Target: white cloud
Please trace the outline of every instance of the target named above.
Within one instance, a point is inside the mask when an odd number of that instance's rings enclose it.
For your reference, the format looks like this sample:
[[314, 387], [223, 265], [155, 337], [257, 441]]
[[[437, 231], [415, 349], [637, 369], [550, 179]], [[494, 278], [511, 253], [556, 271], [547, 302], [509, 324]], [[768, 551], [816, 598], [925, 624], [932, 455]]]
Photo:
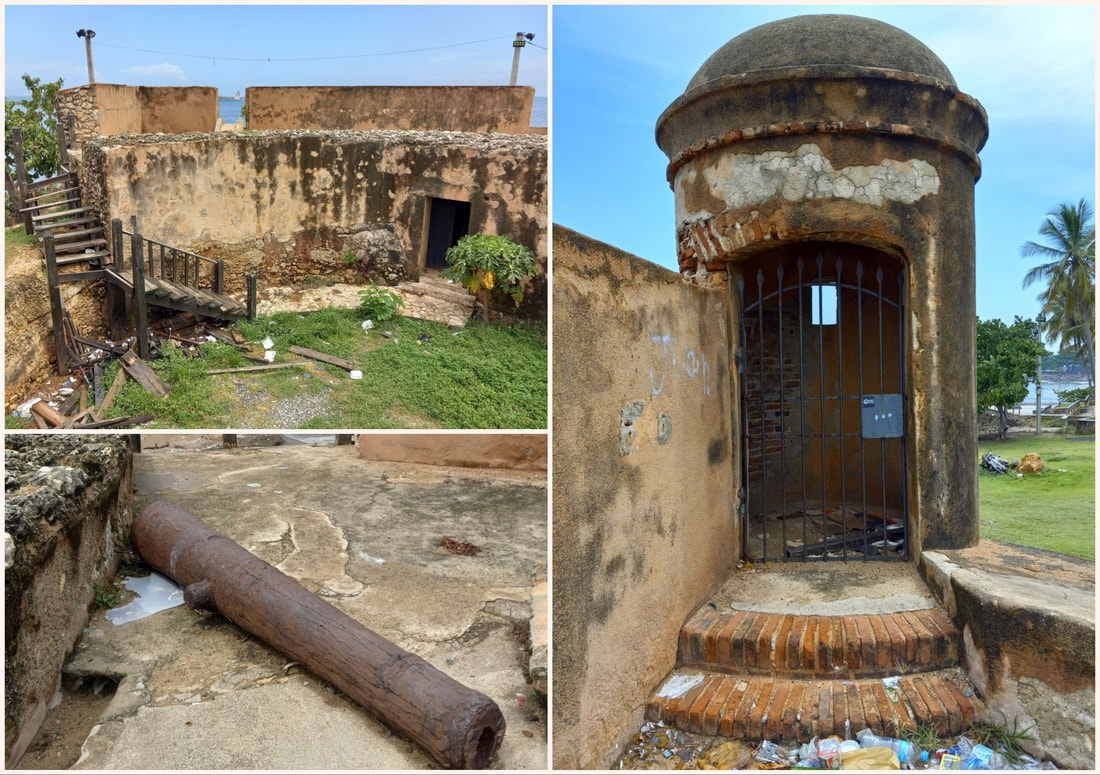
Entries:
[[189, 82], [182, 67], [176, 64], [168, 63], [127, 68], [124, 72], [131, 73], [151, 82], [146, 85], [185, 84]]

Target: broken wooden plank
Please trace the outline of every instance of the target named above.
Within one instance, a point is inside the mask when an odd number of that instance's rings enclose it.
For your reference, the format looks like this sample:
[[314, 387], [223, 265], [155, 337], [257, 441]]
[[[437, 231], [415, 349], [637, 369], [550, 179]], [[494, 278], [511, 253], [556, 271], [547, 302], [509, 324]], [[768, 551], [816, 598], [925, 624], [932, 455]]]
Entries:
[[147, 390], [154, 393], [163, 398], [169, 394], [170, 388], [155, 372], [130, 349], [120, 357], [124, 370]]
[[147, 423], [153, 420], [154, 416], [149, 414], [135, 417], [131, 416], [121, 417], [84, 424], [78, 427], [82, 429], [111, 428], [120, 428]]
[[105, 414], [113, 404], [114, 401], [126, 380], [127, 373], [124, 368], [120, 368], [99, 408], [100, 414]]
[[73, 412], [80, 398], [79, 391], [74, 390], [61, 404], [58, 410], [61, 415], [68, 416]]
[[79, 335], [73, 337], [75, 341], [85, 346], [97, 348], [116, 355], [123, 355], [129, 348], [123, 345], [112, 344]]
[[296, 366], [305, 367], [309, 365], [309, 361], [294, 361], [290, 362], [274, 363], [260, 366], [244, 367], [208, 370], [206, 374], [211, 375], [259, 371]]
[[30, 411], [34, 414], [40, 417], [52, 427], [62, 427], [69, 418], [62, 415], [45, 401], [41, 400], [36, 402], [30, 407]]
[[246, 345], [242, 345], [235, 342], [232, 337], [215, 328], [208, 326], [204, 326], [203, 329], [207, 334], [222, 342], [238, 349], [246, 351], [249, 349]]
[[445, 767], [460, 769], [484, 768], [490, 764], [505, 734], [505, 720], [497, 704], [480, 692], [465, 686], [416, 655], [405, 651], [301, 586], [298, 582], [257, 557], [180, 506], [169, 502], [154, 502], [133, 520], [131, 536], [134, 547], [148, 564], [184, 586], [184, 602], [192, 609], [216, 611], [240, 628], [255, 635], [353, 699], [388, 726], [418, 744]]
[[290, 352], [309, 358], [340, 367], [348, 371], [355, 369], [355, 364], [351, 361], [307, 348], [292, 345], [288, 348]]
[[94, 412], [94, 406], [90, 406], [83, 409], [76, 415], [67, 419], [65, 423], [61, 427], [65, 429], [69, 429], [74, 427], [83, 419], [93, 414]]

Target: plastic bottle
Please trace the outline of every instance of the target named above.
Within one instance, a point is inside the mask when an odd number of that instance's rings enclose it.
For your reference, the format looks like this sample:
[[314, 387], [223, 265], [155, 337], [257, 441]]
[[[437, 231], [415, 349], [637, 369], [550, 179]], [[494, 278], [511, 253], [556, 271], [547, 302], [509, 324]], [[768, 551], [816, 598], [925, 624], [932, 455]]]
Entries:
[[863, 729], [856, 735], [863, 748], [884, 747], [892, 749], [897, 755], [901, 763], [907, 763], [913, 768], [921, 759], [921, 750], [908, 741], [874, 735], [869, 729]]

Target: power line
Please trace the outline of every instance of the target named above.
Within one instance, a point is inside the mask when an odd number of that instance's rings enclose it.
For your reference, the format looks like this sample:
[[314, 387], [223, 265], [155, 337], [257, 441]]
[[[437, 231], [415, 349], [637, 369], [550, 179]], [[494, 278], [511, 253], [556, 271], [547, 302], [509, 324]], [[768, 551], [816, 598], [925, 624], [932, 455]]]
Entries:
[[103, 43], [97, 43], [98, 47], [108, 47], [123, 50], [177, 57], [186, 57], [198, 59], [249, 62], [297, 62], [354, 59], [415, 53], [470, 45], [506, 39], [511, 39], [510, 36], [500, 36], [492, 38], [414, 49], [353, 55], [317, 57], [285, 58], [250, 58], [169, 52], [120, 46]]

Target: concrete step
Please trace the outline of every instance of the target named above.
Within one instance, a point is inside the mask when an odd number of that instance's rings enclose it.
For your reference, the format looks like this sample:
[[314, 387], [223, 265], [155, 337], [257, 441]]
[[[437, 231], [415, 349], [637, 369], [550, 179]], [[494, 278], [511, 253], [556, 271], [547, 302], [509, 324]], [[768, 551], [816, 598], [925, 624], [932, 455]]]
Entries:
[[673, 672], [646, 706], [646, 719], [690, 732], [739, 739], [807, 742], [816, 736], [845, 735], [846, 723], [852, 734], [866, 727], [880, 735], [896, 737], [923, 724], [935, 724], [941, 737], [961, 734], [981, 710], [981, 703], [973, 693], [968, 697], [961, 671], [956, 669], [898, 677], [896, 689], [886, 686], [881, 679], [831, 680], [746, 677], [679, 669]]
[[884, 614], [857, 613], [831, 616], [741, 611], [704, 605], [682, 626], [679, 643], [678, 666], [732, 674], [849, 679], [893, 676], [900, 672], [927, 671], [953, 667], [958, 661], [958, 633], [948, 618], [937, 607]]

